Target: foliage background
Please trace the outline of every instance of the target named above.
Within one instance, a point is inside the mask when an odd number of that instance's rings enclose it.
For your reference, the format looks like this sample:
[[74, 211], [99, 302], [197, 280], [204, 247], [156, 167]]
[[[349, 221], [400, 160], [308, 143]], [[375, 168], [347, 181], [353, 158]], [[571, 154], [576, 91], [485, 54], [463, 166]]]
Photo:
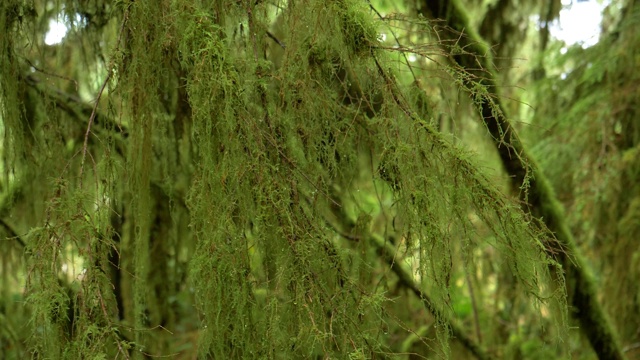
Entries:
[[[351, 358], [640, 358], [637, 236], [639, 228], [637, 111], [639, 50], [638, 1], [620, 0], [608, 5], [600, 42], [592, 47], [572, 46], [563, 55], [548, 29], [562, 7], [558, 0], [525, 5], [517, 1], [366, 2], [353, 0], [317, 1], [91, 1], [5, 0], [0, 5], [0, 128], [1, 132], [0, 227], [2, 252], [0, 318], [0, 351], [4, 358]], [[70, 29], [63, 41], [49, 46], [44, 40], [51, 19], [62, 19]]]

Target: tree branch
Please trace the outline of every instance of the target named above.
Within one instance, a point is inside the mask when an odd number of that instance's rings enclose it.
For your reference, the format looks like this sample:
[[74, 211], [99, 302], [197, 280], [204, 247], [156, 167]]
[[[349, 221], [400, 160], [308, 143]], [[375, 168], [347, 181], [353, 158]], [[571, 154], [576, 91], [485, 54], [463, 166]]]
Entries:
[[[454, 338], [458, 340], [465, 347], [478, 359], [483, 360], [493, 359], [482, 346], [466, 335], [465, 331], [456, 324], [455, 320], [436, 307], [428, 294], [421, 290], [411, 273], [396, 256], [397, 251], [392, 244], [400, 241], [390, 234], [390, 239], [386, 240], [378, 234], [373, 234], [368, 232], [362, 235], [365, 241], [374, 245], [380, 257], [388, 264], [399, 279], [401, 285], [411, 290], [421, 301], [424, 307], [437, 319], [448, 325]], [[356, 226], [353, 222], [349, 220], [343, 208], [333, 208], [334, 215], [340, 223], [340, 227], [346, 229], [351, 229]], [[326, 220], [327, 225], [339, 234], [349, 240], [354, 238], [347, 232], [342, 231], [337, 227], [333, 225], [330, 221]]]
[[478, 34], [474, 33], [465, 13], [459, 6], [458, 1], [452, 1], [446, 9], [433, 1], [423, 1], [419, 12], [425, 17], [446, 19], [448, 25], [455, 31], [466, 34], [457, 38], [457, 49], [464, 49], [451, 56], [456, 64], [473, 76], [465, 80], [465, 85], [479, 108], [485, 125], [492, 137], [506, 171], [509, 175], [514, 189], [528, 189], [520, 193], [525, 209], [537, 218], [541, 219], [555, 235], [560, 244], [568, 250], [572, 257], [565, 252], [551, 253], [551, 246], [548, 250], [550, 256], [558, 259], [565, 269], [566, 282], [569, 302], [578, 311], [569, 311], [580, 323], [582, 330], [589, 340], [594, 350], [600, 359], [621, 360], [625, 358], [614, 329], [596, 297], [596, 286], [587, 269], [586, 262], [582, 256], [566, 223], [561, 205], [555, 195], [552, 187], [532, 157], [528, 153], [505, 115], [504, 107], [498, 94], [493, 73], [489, 49], [483, 44]]
[[76, 96], [65, 92], [56, 88], [42, 84], [39, 79], [32, 75], [28, 75], [24, 77], [26, 83], [40, 94], [43, 98], [52, 100], [58, 108], [85, 124], [88, 124], [88, 119], [93, 115], [93, 125], [98, 126], [104, 131], [113, 131], [117, 136], [113, 136], [116, 151], [120, 156], [125, 156], [126, 147], [124, 141], [129, 135], [127, 128], [97, 111], [93, 113], [94, 110], [92, 106]]

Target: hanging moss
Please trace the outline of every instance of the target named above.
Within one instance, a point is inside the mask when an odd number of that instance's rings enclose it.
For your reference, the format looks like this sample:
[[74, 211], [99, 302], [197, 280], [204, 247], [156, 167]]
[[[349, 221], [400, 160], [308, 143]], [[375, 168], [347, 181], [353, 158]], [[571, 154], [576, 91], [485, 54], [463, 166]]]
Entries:
[[[80, 77], [81, 85], [91, 90], [95, 104], [48, 84], [12, 54], [34, 57], [39, 51], [20, 50], [21, 37], [0, 55], [9, 76], [2, 76], [2, 118], [7, 140], [17, 151], [3, 151], [3, 166], [15, 160], [14, 180], [27, 191], [40, 187], [37, 196], [47, 204], [38, 211], [24, 212], [34, 199], [25, 194], [16, 200], [11, 214], [30, 214], [16, 226], [32, 231], [24, 240], [27, 260], [21, 269], [26, 278], [27, 302], [32, 310], [30, 350], [40, 358], [139, 358], [191, 353], [203, 358], [374, 358], [407, 351], [402, 343], [426, 322], [434, 322], [434, 345], [424, 336], [404, 343], [428, 345], [441, 357], [455, 357], [457, 341], [481, 359], [487, 351], [460, 330], [453, 303], [468, 293], [458, 288], [465, 274], [494, 274], [477, 264], [474, 257], [491, 250], [523, 290], [529, 309], [521, 316], [539, 317], [539, 306], [562, 306], [561, 279], [551, 279], [549, 269], [559, 266], [543, 252], [550, 233], [530, 219], [485, 176], [472, 154], [451, 143], [434, 128], [425, 94], [396, 82], [398, 65], [393, 55], [377, 46], [380, 23], [359, 1], [312, 1], [283, 3], [277, 13], [267, 2], [178, 1], [68, 2], [64, 11], [98, 15], [109, 9], [111, 18], [86, 24], [90, 45], [71, 37], [68, 42], [82, 44], [86, 62], [60, 68], [60, 77], [74, 76], [81, 65], [101, 69], [99, 85]], [[481, 92], [462, 71], [448, 68], [452, 84]], [[63, 147], [72, 149], [56, 162], [51, 155]], [[11, 24], [10, 31], [19, 36], [23, 31]], [[562, 318], [549, 323], [563, 326]], [[50, 51], [38, 40], [42, 52]], [[499, 338], [489, 345], [501, 346]]]

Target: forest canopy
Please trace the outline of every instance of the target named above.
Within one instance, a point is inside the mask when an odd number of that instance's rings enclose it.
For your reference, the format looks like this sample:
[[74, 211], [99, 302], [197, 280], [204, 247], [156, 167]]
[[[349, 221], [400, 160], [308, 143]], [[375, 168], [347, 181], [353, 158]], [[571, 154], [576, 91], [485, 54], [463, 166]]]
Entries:
[[[157, 358], [256, 359], [502, 358], [507, 359], [575, 358], [640, 359], [640, 296], [637, 239], [640, 221], [637, 103], [639, 90], [640, 8], [634, 0], [612, 1], [606, 8], [599, 41], [591, 47], [565, 44], [549, 35], [564, 3], [554, 0], [526, 5], [508, 1], [371, 1], [29, 0], [5, 0], [0, 3], [0, 234], [1, 240], [0, 355], [7, 359]], [[63, 23], [66, 35], [55, 43], [47, 38], [52, 24]]]

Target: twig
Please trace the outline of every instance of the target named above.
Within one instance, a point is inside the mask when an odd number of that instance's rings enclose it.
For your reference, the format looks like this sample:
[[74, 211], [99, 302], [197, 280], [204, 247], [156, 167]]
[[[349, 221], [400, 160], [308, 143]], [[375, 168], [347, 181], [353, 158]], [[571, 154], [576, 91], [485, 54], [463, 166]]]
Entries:
[[75, 90], [78, 91], [79, 85], [78, 87], [78, 82], [74, 79], [64, 76], [52, 73], [42, 69], [33, 64], [28, 58], [24, 58], [24, 59], [29, 65], [30, 66], [37, 71], [46, 75], [52, 76], [58, 78], [69, 81], [74, 83], [75, 87]]
[[10, 224], [7, 223], [5, 219], [0, 218], [0, 225], [5, 228], [5, 230], [9, 236], [6, 237], [5, 240], [15, 239], [21, 247], [22, 248], [26, 248], [26, 244], [22, 238], [17, 233]]
[[267, 31], [266, 30], [266, 35], [274, 41], [280, 46], [284, 49], [286, 49], [286, 45], [274, 35], [271, 32]]

